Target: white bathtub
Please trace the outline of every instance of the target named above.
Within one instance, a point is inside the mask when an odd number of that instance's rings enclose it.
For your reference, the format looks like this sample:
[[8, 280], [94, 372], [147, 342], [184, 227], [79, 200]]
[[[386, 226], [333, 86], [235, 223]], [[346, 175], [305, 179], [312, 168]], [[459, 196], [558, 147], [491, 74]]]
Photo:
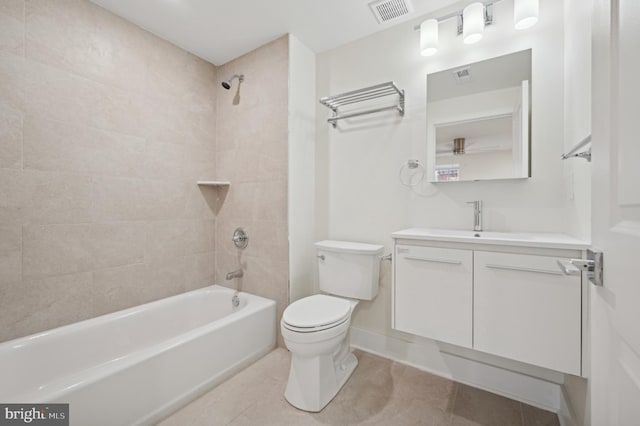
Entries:
[[69, 403], [71, 425], [106, 425], [113, 426], [153, 423], [259, 358], [274, 348], [276, 335], [275, 301], [240, 292], [240, 306], [232, 308], [233, 290], [215, 285], [0, 344], [0, 402], [40, 403], [53, 402]]

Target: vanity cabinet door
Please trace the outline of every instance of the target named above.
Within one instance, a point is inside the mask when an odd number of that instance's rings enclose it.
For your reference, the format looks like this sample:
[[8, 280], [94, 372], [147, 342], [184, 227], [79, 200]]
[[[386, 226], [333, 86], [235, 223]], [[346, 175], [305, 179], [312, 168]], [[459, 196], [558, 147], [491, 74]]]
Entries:
[[394, 261], [394, 329], [465, 347], [472, 347], [472, 277], [473, 267], [471, 250], [448, 249], [405, 245], [396, 245]]
[[474, 259], [474, 349], [567, 373], [581, 375], [581, 278], [577, 276], [566, 276], [560, 270], [557, 264], [558, 257], [554, 257], [475, 251]]

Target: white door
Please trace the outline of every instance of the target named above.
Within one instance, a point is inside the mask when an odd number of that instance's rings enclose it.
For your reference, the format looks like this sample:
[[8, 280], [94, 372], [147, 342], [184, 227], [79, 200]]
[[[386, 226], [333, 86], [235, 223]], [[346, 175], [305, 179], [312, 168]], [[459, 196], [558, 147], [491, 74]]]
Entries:
[[598, 288], [590, 285], [591, 317], [591, 424], [595, 426], [640, 425], [640, 150], [640, 0], [594, 0], [593, 51], [592, 142], [593, 158], [592, 195], [592, 234], [593, 246], [604, 251], [604, 287]]

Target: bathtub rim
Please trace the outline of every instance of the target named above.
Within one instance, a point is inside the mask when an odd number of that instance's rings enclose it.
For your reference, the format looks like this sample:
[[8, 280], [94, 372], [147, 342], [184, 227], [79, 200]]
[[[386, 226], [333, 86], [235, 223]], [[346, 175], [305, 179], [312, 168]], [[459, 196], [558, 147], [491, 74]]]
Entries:
[[[231, 293], [231, 297], [237, 291], [219, 284], [214, 284], [208, 286], [180, 293], [127, 308], [78, 321], [31, 334], [0, 342], [0, 356], [10, 345], [12, 350], [19, 341], [28, 341], [40, 339], [50, 335], [54, 333], [62, 335], [67, 335], [71, 331], [81, 326], [85, 326], [89, 323], [96, 322], [109, 318], [124, 318], [138, 312], [151, 305], [157, 305], [159, 306], [170, 303], [170, 299], [186, 297], [201, 292], [208, 292], [216, 290]], [[271, 299], [245, 292], [238, 291], [238, 295], [265, 301], [264, 303], [275, 302]], [[242, 311], [241, 308], [229, 314], [232, 315]]]

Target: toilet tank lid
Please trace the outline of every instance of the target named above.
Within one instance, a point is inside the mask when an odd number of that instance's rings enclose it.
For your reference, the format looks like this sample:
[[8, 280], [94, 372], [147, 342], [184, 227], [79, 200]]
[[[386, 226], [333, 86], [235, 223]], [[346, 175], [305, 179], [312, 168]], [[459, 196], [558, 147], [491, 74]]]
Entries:
[[316, 248], [328, 251], [353, 253], [360, 254], [381, 254], [385, 246], [374, 244], [329, 240], [324, 240], [315, 243]]

